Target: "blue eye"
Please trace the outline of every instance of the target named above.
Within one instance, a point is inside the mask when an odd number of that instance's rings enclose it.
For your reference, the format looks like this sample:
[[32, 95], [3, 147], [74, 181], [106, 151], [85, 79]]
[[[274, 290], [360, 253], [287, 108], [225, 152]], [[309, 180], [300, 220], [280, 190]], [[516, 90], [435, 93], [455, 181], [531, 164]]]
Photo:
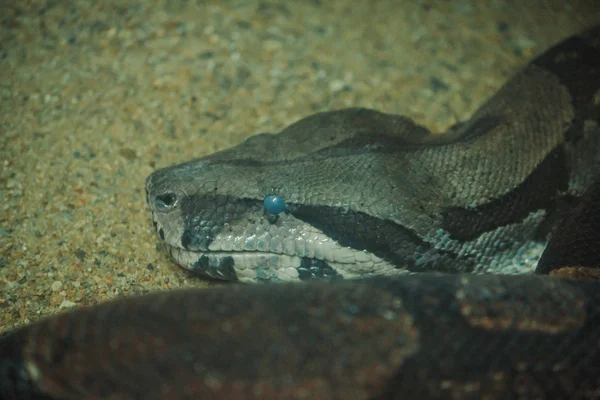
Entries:
[[284, 211], [286, 208], [285, 200], [281, 196], [270, 194], [265, 197], [264, 202], [264, 207], [267, 213], [277, 215]]

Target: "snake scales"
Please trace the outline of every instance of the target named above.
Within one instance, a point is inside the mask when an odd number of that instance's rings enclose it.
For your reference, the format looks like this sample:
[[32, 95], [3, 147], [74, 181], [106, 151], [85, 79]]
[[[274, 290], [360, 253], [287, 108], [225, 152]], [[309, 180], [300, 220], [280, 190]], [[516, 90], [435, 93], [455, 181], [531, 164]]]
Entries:
[[[121, 300], [56, 316], [11, 332], [0, 340], [0, 399], [252, 399], [399, 398], [582, 399], [600, 398], [600, 212], [600, 26], [560, 42], [531, 62], [467, 121], [451, 128], [446, 135], [433, 135], [406, 118], [360, 108], [313, 115], [274, 135], [259, 135], [234, 148], [181, 165], [157, 171], [147, 179], [147, 195], [157, 230], [173, 258], [185, 267], [218, 279], [246, 281], [314, 281], [263, 285], [232, 285], [216, 289], [174, 291]], [[530, 274], [526, 262], [551, 232], [551, 239], [534, 273]]]

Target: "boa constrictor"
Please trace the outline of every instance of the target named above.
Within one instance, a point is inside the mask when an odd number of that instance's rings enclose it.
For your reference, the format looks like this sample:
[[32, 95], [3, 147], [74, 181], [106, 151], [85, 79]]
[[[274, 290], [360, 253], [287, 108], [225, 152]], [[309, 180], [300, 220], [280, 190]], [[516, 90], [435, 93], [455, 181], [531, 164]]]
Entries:
[[[600, 179], [600, 26], [567, 39], [540, 55], [509, 81], [466, 122], [452, 127], [445, 135], [433, 135], [407, 118], [364, 109], [349, 109], [312, 115], [273, 135], [258, 135], [231, 149], [153, 173], [146, 181], [147, 195], [157, 232], [178, 264], [213, 278], [246, 282], [313, 281], [254, 285], [235, 285], [203, 290], [179, 290], [120, 300], [56, 316], [11, 332], [0, 340], [0, 398], [5, 399], [330, 399], [478, 399], [600, 399]], [[536, 258], [551, 233], [551, 240], [535, 271], [529, 261]]]

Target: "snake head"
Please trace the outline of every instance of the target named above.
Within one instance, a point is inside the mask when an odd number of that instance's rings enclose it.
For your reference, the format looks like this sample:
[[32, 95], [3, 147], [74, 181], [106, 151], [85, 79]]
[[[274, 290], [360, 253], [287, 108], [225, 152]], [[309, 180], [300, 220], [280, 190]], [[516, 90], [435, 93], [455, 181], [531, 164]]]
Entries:
[[372, 215], [389, 215], [394, 211], [381, 208], [389, 205], [384, 198], [372, 195], [395, 187], [382, 179], [376, 163], [387, 164], [386, 156], [372, 157], [374, 151], [387, 152], [386, 142], [404, 144], [408, 140], [415, 140], [404, 133], [422, 132], [407, 119], [364, 109], [347, 109], [313, 115], [291, 125], [278, 134], [262, 134], [254, 136], [237, 146], [186, 163], [157, 170], [146, 179], [147, 199], [158, 236], [165, 243], [171, 257], [181, 266], [214, 278], [249, 282], [315, 279], [332, 279], [397, 273], [404, 260], [389, 261], [403, 245], [405, 236], [387, 228], [400, 226]]

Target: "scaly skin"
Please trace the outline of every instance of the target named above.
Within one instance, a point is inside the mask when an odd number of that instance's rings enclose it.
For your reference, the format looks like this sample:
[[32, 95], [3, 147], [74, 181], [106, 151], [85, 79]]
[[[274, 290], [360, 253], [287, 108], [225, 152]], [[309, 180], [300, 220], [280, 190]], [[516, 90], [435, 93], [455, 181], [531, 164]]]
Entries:
[[[538, 275], [514, 276], [458, 274], [420, 274], [396, 277], [378, 277], [351, 281], [296, 283], [272, 285], [235, 285], [203, 290], [179, 290], [123, 299], [58, 315], [16, 330], [0, 338], [0, 399], [431, 399], [595, 399], [600, 397], [600, 283], [596, 280], [600, 261], [600, 182], [595, 183], [558, 228], [538, 268]], [[587, 109], [588, 134], [597, 134], [597, 126], [589, 126], [598, 115], [598, 101]], [[577, 56], [566, 48], [557, 54], [555, 50], [573, 43], [567, 40], [553, 50], [555, 54]], [[590, 42], [598, 45], [600, 27], [590, 32]], [[548, 273], [589, 279], [573, 280], [544, 275]]]

